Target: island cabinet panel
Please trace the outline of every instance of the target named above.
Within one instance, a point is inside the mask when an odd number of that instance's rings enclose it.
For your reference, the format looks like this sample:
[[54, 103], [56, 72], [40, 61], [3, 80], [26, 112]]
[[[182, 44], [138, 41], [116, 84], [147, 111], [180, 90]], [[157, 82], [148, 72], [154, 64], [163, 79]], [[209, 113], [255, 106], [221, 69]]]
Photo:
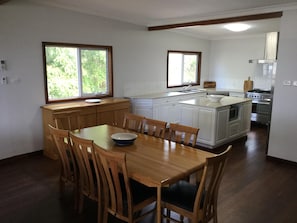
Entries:
[[201, 108], [198, 111], [198, 122], [194, 125], [200, 129], [198, 134], [198, 138], [197, 140], [202, 143], [213, 145], [214, 144], [215, 136], [214, 132], [215, 128], [215, 122], [216, 120], [215, 115], [216, 115], [215, 111], [211, 109]]
[[252, 107], [252, 103], [244, 103], [242, 107], [242, 113], [241, 113], [242, 115], [241, 120], [242, 118], [241, 127], [240, 125], [241, 129], [242, 132], [246, 132], [250, 131], [251, 125], [251, 117]]
[[[58, 159], [58, 153], [55, 145], [49, 133], [48, 124], [55, 126], [54, 117], [54, 113], [70, 113], [73, 111], [77, 111], [79, 115], [79, 125], [77, 120], [73, 116], [71, 119], [71, 124], [74, 129], [78, 128], [82, 128], [86, 127], [95, 126], [99, 124], [105, 124], [105, 123], [113, 125], [122, 126], [123, 121], [125, 112], [130, 112], [131, 108], [131, 104], [129, 99], [115, 98], [108, 98], [103, 100], [99, 103], [87, 103], [83, 101], [72, 102], [64, 103], [58, 103], [41, 106], [43, 119], [44, 145], [43, 151], [45, 156], [54, 159]], [[68, 126], [66, 120], [62, 120], [62, 126]]]
[[217, 111], [217, 123], [215, 142], [217, 144], [223, 142], [228, 136], [228, 129], [229, 111], [229, 107], [230, 106], [226, 107]]
[[158, 104], [154, 106], [153, 111], [153, 115], [154, 119], [165, 121], [169, 123], [179, 123], [180, 119], [180, 109], [177, 105], [177, 102], [171, 103], [173, 102], [167, 102], [163, 104]]
[[180, 105], [180, 111], [181, 113], [180, 118], [181, 116], [180, 123], [187, 126], [199, 127], [198, 128], [200, 127], [194, 125], [198, 123], [198, 119], [199, 109], [193, 109], [193, 107], [191, 106], [184, 105]]
[[207, 98], [203, 97], [180, 102], [181, 114], [181, 124], [188, 125], [199, 128], [199, 132], [196, 144], [207, 148], [215, 148], [219, 146], [230, 142], [238, 138], [245, 136], [250, 130], [250, 123], [251, 107], [252, 105], [251, 100], [243, 98], [231, 97], [226, 96], [220, 102], [216, 103], [210, 102]]

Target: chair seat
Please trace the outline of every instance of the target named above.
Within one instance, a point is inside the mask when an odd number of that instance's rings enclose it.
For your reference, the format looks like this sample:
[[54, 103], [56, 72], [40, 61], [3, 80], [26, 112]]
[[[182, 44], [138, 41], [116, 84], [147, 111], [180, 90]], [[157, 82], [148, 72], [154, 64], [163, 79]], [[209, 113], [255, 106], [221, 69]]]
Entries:
[[[174, 184], [169, 187], [162, 188], [162, 200], [167, 203], [174, 204], [174, 205], [189, 211], [192, 213], [196, 196], [196, 195], [199, 185], [189, 183], [189, 182], [182, 180]], [[202, 208], [203, 202], [201, 202], [200, 208]]]
[[219, 187], [223, 174], [228, 157], [232, 147], [230, 144], [227, 149], [223, 152], [219, 154], [207, 158], [204, 166], [202, 175], [199, 179], [199, 183], [192, 184], [187, 181], [180, 181], [162, 190], [162, 207], [167, 209], [167, 213], [163, 215], [168, 220], [173, 220], [179, 222], [178, 220], [171, 218], [170, 211], [174, 211], [175, 213], [180, 214], [181, 221], [185, 215], [192, 222], [209, 222], [212, 218], [214, 223], [218, 223], [217, 214], [217, 203]]
[[[148, 187], [132, 179], [130, 179], [130, 184], [132, 191], [133, 205], [136, 205], [156, 195], [156, 188], [154, 187]], [[124, 184], [124, 178], [122, 174], [120, 174], [120, 181], [123, 192], [123, 201], [126, 202], [127, 200], [127, 196]]]
[[148, 187], [140, 183], [133, 180], [130, 180], [131, 188], [132, 188], [133, 198], [133, 203], [136, 205], [156, 195], [156, 191], [157, 192], [155, 187]]

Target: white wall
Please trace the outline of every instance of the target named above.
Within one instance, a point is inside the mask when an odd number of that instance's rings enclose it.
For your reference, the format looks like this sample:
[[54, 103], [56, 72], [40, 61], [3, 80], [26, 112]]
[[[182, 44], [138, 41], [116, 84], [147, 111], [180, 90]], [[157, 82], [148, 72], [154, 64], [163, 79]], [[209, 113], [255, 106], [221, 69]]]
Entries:
[[44, 83], [42, 63], [42, 41], [78, 43], [85, 44], [113, 45], [114, 82], [114, 96], [119, 97], [154, 92], [166, 91], [166, 58], [167, 50], [193, 50], [202, 52], [202, 79], [208, 79], [208, 63], [209, 41], [186, 37], [172, 32], [164, 31], [148, 32], [146, 28], [96, 17], [90, 16], [54, 8], [48, 8], [31, 4], [21, 0], [14, 0], [0, 6], [0, 59], [4, 59], [7, 63], [7, 71], [1, 75], [8, 75], [9, 85], [0, 85], [0, 159], [35, 151], [42, 149], [43, 142], [42, 137], [42, 120], [40, 106], [44, 104]]
[[[21, 0], [14, 0], [0, 6], [0, 58], [7, 61], [7, 71], [1, 75], [7, 75], [10, 83], [6, 85], [0, 85], [0, 159], [35, 151], [42, 149], [42, 120], [40, 106], [44, 104], [44, 83], [42, 63], [42, 41], [65, 42], [109, 45], [113, 45], [115, 96], [119, 97], [153, 92], [166, 91], [166, 53], [168, 49], [181, 50], [193, 50], [202, 51], [202, 81], [217, 78], [218, 87], [242, 89], [243, 81], [254, 71], [245, 60], [262, 56], [263, 50], [261, 39], [264, 43], [264, 37], [259, 39], [213, 41], [211, 50], [209, 41], [186, 37], [173, 32], [162, 31], [158, 32], [148, 32], [145, 28], [133, 25], [67, 11], [63, 10], [32, 5]], [[287, 11], [282, 18], [277, 70], [270, 139], [268, 154], [277, 157], [297, 162], [296, 134], [297, 130], [297, 107], [295, 103], [297, 87], [283, 87], [282, 80], [296, 80], [297, 59], [297, 33], [295, 26], [297, 19], [297, 11]], [[235, 57], [235, 53], [242, 48], [245, 50]], [[231, 63], [224, 60], [231, 57]], [[211, 61], [208, 59], [211, 51]], [[223, 82], [222, 77], [228, 78]], [[222, 65], [229, 65], [225, 69]], [[232, 72], [234, 76], [228, 77]], [[208, 70], [209, 65], [214, 65]], [[224, 55], [224, 49], [228, 52]]]
[[297, 15], [297, 10], [293, 10], [284, 12], [281, 22], [281, 26], [279, 43], [278, 62], [276, 77], [276, 82], [274, 92], [274, 99], [272, 113], [271, 128], [269, 142], [268, 155], [274, 157], [297, 162], [297, 108], [296, 103], [297, 87], [291, 86], [283, 86], [283, 80], [297, 80], [297, 31], [296, 27]]
[[259, 88], [263, 89], [270, 88], [270, 86], [267, 86], [267, 82], [266, 78], [259, 76], [259, 66], [255, 63], [249, 63], [250, 59], [264, 59], [265, 34], [260, 35], [242, 38], [238, 38], [215, 40], [211, 41], [210, 61], [209, 76], [210, 80], [214, 80], [217, 84], [217, 88], [234, 89], [243, 90], [244, 80], [248, 80], [249, 75], [254, 82], [254, 88]]

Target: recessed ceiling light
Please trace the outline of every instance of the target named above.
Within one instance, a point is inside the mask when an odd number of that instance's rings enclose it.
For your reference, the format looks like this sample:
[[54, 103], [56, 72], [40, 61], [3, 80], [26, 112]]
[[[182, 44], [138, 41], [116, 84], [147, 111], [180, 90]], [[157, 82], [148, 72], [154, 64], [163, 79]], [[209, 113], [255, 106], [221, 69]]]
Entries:
[[235, 32], [239, 32], [244, 31], [250, 28], [250, 25], [241, 23], [230, 23], [232, 24], [228, 24], [223, 27], [231, 31]]

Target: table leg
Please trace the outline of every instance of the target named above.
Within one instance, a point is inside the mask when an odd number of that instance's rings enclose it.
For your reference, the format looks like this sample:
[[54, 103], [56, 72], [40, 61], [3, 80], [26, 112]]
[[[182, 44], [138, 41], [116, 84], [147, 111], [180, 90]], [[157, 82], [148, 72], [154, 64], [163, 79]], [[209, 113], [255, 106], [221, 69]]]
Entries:
[[161, 186], [160, 186], [158, 187], [157, 188], [157, 208], [156, 213], [157, 211], [156, 215], [157, 219], [156, 220], [157, 223], [161, 223], [162, 218], [161, 207]]

